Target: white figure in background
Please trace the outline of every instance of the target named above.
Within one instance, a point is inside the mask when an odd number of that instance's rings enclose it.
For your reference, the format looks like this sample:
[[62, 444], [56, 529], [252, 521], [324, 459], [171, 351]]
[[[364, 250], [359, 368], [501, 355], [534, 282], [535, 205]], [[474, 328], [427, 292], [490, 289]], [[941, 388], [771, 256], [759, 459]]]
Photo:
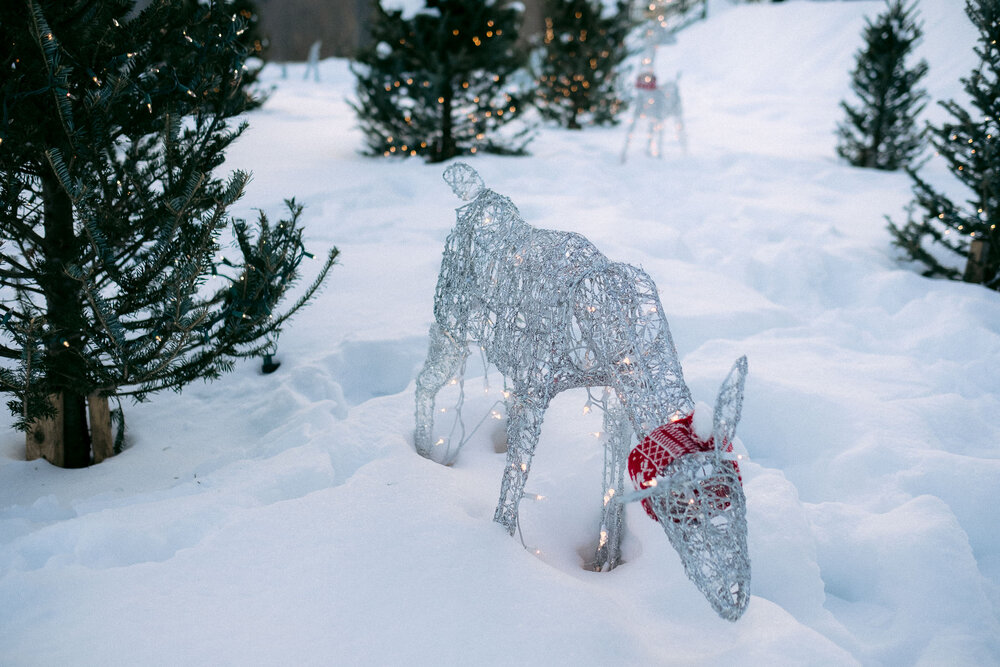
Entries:
[[739, 476], [730, 451], [741, 408], [746, 359], [738, 360], [720, 392], [714, 414], [714, 446], [681, 456], [664, 468], [648, 468], [656, 476], [645, 478], [639, 491], [626, 495], [623, 480], [634, 435], [650, 443], [673, 424], [689, 420], [693, 405], [654, 283], [640, 268], [608, 260], [582, 235], [528, 226], [510, 200], [486, 188], [476, 171], [460, 162], [446, 170], [443, 177], [466, 204], [457, 209], [457, 222], [447, 240], [434, 300], [435, 323], [431, 326], [429, 354], [416, 382], [416, 450], [422, 455], [448, 464], [457, 453], [432, 436], [436, 393], [463, 371], [470, 343], [480, 346], [488, 360], [504, 375], [507, 419], [507, 460], [494, 519], [513, 535], [518, 527], [518, 510], [546, 408], [557, 393], [577, 387], [608, 387], [605, 414], [606, 441], [604, 499], [596, 568], [609, 569], [619, 564], [624, 502], [640, 499], [661, 524], [680, 556], [687, 573], [720, 615], [733, 621], [741, 615], [749, 599], [750, 569], [746, 543], [745, 501]]
[[312, 72], [316, 83], [320, 81], [319, 65], [320, 57], [321, 40], [316, 40], [310, 47], [308, 54], [307, 63], [304, 75], [304, 80], [308, 79], [310, 72]]
[[629, 126], [621, 160], [625, 162], [630, 142], [636, 127], [640, 120], [648, 120], [648, 138], [647, 153], [654, 157], [661, 157], [662, 151], [664, 130], [668, 121], [672, 121], [681, 151], [686, 153], [687, 147], [682, 105], [679, 88], [680, 71], [673, 80], [658, 84], [656, 75], [649, 69], [639, 74], [636, 84], [636, 93], [633, 104], [634, 110], [633, 118]]

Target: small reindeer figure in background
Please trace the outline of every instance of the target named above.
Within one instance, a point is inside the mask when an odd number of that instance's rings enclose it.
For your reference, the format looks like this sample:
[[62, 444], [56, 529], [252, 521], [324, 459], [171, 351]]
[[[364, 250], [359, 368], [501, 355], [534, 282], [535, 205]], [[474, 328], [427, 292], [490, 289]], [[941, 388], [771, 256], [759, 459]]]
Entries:
[[320, 82], [320, 74], [319, 69], [321, 41], [317, 40], [311, 44], [308, 52], [306, 69], [305, 70], [303, 80], [307, 80], [311, 71], [316, 82]]
[[[423, 456], [437, 459], [432, 435], [435, 396], [464, 366], [470, 342], [477, 344], [506, 379], [507, 459], [494, 519], [513, 535], [518, 524], [518, 510], [545, 412], [553, 396], [569, 388], [609, 387], [612, 397], [605, 410], [606, 445], [604, 499], [596, 568], [609, 570], [619, 563], [624, 503], [638, 499], [662, 525], [690, 577], [721, 616], [735, 621], [748, 604], [750, 571], [746, 542], [745, 499], [731, 447], [741, 408], [746, 359], [739, 359], [723, 385], [715, 408], [713, 440], [699, 441], [690, 429], [693, 404], [654, 283], [641, 269], [609, 260], [579, 234], [533, 228], [524, 221], [512, 201], [486, 188], [474, 169], [459, 162], [447, 168], [443, 177], [466, 204], [457, 209], [457, 223], [447, 239], [436, 291], [428, 357], [416, 381], [416, 450]], [[626, 467], [640, 490], [626, 495], [624, 483]], [[633, 435], [638, 435], [641, 444], [629, 453]]]
[[647, 152], [651, 157], [661, 157], [664, 129], [667, 119], [673, 119], [678, 142], [682, 151], [686, 153], [687, 148], [682, 106], [678, 83], [680, 76], [679, 71], [674, 79], [658, 86], [656, 76], [650, 69], [640, 73], [637, 79], [633, 118], [629, 126], [622, 154], [621, 161], [625, 162], [630, 142], [636, 126], [640, 119], [649, 119], [649, 130]]

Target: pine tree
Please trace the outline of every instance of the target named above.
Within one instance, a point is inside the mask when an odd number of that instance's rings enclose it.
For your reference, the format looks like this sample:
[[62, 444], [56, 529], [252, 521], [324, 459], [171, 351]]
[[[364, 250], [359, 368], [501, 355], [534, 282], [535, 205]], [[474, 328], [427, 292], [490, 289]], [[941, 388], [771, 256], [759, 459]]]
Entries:
[[838, 154], [855, 166], [891, 170], [906, 166], [923, 148], [923, 133], [917, 130], [916, 118], [926, 105], [927, 93], [917, 85], [928, 71], [927, 63], [922, 60], [912, 68], [906, 67], [906, 59], [922, 38], [922, 27], [915, 21], [916, 5], [906, 6], [905, 0], [887, 0], [887, 9], [874, 22], [868, 20], [864, 31], [865, 45], [856, 55], [856, 67], [852, 76], [852, 88], [861, 103], [856, 107], [841, 101], [841, 105], [847, 116], [846, 121], [838, 125]]
[[425, 8], [408, 18], [399, 10], [387, 11], [377, 2], [373, 18], [371, 46], [361, 52], [351, 68], [357, 79], [357, 103], [352, 103], [371, 155], [400, 156], [424, 156], [431, 162], [439, 162], [460, 155], [482, 151], [513, 154], [522, 153], [529, 139], [526, 128], [507, 136], [501, 129], [521, 115], [522, 105], [510, 78], [521, 67], [524, 59], [516, 47], [521, 16], [519, 10], [491, 0], [427, 0]]
[[246, 110], [250, 110], [261, 106], [267, 100], [267, 93], [257, 85], [260, 73], [267, 58], [269, 40], [262, 30], [256, 0], [227, 0], [227, 6], [234, 17], [242, 22], [242, 27], [237, 33], [237, 42], [246, 54], [242, 84], [247, 97]]
[[28, 447], [50, 429], [56, 440], [45, 456], [58, 465], [80, 467], [109, 454], [104, 445], [92, 454], [91, 432], [107, 415], [107, 397], [141, 399], [156, 391], [181, 388], [194, 380], [216, 378], [237, 360], [268, 350], [283, 323], [314, 294], [337, 254], [335, 248], [299, 300], [282, 313], [275, 308], [297, 276], [304, 252], [298, 220], [302, 207], [289, 201], [290, 218], [274, 225], [262, 214], [254, 224], [234, 219], [226, 212], [242, 193], [250, 176], [238, 170], [224, 181], [211, 173], [223, 163], [225, 150], [247, 127], [229, 120], [247, 107], [240, 33], [245, 24], [223, 0], [208, 3], [159, 0], [136, 12], [134, 0], [12, 0], [0, 4], [0, 207], [0, 390], [8, 394], [18, 428], [29, 430]]
[[[915, 198], [908, 223], [900, 227], [889, 222], [895, 243], [913, 259], [926, 267], [924, 275], [956, 279], [963, 278], [963, 272], [943, 260], [949, 253], [934, 253], [935, 246], [959, 256], [959, 262], [966, 260], [964, 278], [1000, 290], [1000, 232], [996, 229], [1000, 219], [1000, 54], [1000, 0], [967, 0], [966, 11], [979, 33], [976, 51], [981, 63], [962, 82], [975, 110], [969, 111], [953, 100], [940, 103], [950, 116], [950, 121], [930, 128], [937, 154], [946, 161], [955, 176], [969, 191], [965, 204], [953, 201], [914, 171], [910, 170]], [[919, 211], [915, 219], [913, 211]]]
[[260, 23], [260, 17], [257, 10], [257, 4], [255, 0], [232, 0], [231, 4], [234, 15], [239, 17], [244, 23], [243, 33], [239, 37], [239, 41], [247, 51], [248, 57], [266, 60], [269, 44], [269, 40], [262, 30]]
[[628, 54], [625, 41], [632, 26], [626, 1], [617, 2], [615, 12], [604, 16], [601, 2], [594, 0], [546, 0], [544, 46], [541, 50], [535, 102], [544, 117], [555, 120], [567, 128], [578, 129], [584, 124], [617, 124], [617, 113], [626, 105], [619, 94], [617, 76], [619, 67]]

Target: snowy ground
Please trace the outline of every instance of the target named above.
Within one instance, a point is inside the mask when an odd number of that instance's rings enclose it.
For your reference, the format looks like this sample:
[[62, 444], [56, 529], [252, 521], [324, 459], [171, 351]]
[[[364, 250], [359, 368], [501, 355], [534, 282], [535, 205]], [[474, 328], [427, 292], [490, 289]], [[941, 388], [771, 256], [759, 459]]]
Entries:
[[[243, 206], [279, 213], [281, 199], [293, 195], [306, 204], [307, 233], [318, 256], [333, 243], [343, 252], [323, 294], [281, 337], [281, 370], [266, 377], [250, 362], [223, 380], [128, 408], [129, 449], [90, 470], [68, 471], [24, 459], [22, 436], [7, 429], [0, 439], [0, 665], [355, 664], [543, 665], [736, 664], [1000, 665], [1000, 533], [995, 499], [1000, 488], [1000, 295], [972, 285], [926, 280], [895, 261], [883, 215], [901, 219], [909, 188], [906, 176], [849, 168], [835, 158], [833, 131], [866, 14], [881, 11], [882, 2], [799, 2], [770, 5], [714, 4], [711, 20], [690, 28], [657, 58], [664, 79], [681, 69], [689, 154], [671, 143], [659, 161], [635, 151], [620, 165], [624, 127], [569, 132], [544, 127], [527, 158], [476, 157], [472, 162], [492, 188], [513, 198], [526, 219], [538, 226], [581, 231], [611, 257], [642, 265], [657, 282], [695, 399], [710, 403], [732, 360], [747, 353], [751, 367], [740, 437], [752, 459], [744, 468], [754, 595], [740, 622], [721, 621], [686, 578], [660, 527], [630, 505], [625, 564], [611, 573], [589, 572], [601, 497], [600, 417], [582, 417], [583, 394], [563, 393], [548, 413], [528, 489], [545, 498], [522, 503], [523, 546], [491, 521], [503, 464], [501, 423], [489, 420], [450, 469], [420, 458], [412, 451], [413, 379], [423, 358], [441, 249], [458, 203], [440, 178], [442, 167], [359, 157], [361, 139], [345, 101], [353, 81], [342, 60], [322, 63], [322, 84], [302, 80], [302, 65], [264, 73], [277, 89], [229, 160], [256, 175]], [[958, 79], [971, 69], [973, 32], [955, 0], [922, 0], [934, 99], [961, 94]], [[476, 394], [466, 421], [476, 421], [493, 399]], [[952, 181], [933, 163], [927, 171], [944, 187]]]

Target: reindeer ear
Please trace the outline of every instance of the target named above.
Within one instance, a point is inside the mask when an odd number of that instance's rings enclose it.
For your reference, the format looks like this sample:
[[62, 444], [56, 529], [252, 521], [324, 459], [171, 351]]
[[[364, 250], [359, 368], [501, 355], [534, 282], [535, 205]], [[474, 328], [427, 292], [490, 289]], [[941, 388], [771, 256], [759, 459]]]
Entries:
[[732, 442], [741, 414], [743, 399], [744, 386], [748, 368], [747, 360], [744, 355], [735, 362], [729, 374], [721, 386], [714, 409], [713, 426], [714, 447], [722, 449], [726, 442]]
[[483, 180], [475, 169], [463, 162], [457, 162], [447, 168], [443, 174], [443, 178], [451, 187], [456, 196], [465, 201], [469, 201], [475, 198], [485, 187]]

